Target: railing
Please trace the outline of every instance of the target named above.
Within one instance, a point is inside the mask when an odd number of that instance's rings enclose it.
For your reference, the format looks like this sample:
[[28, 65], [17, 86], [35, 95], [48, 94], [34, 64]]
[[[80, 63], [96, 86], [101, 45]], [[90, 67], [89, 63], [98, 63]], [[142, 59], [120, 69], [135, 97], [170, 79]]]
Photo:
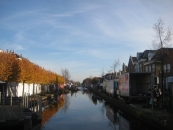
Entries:
[[3, 96], [6, 94], [2, 94], [0, 91], [0, 103], [1, 107], [8, 106], [12, 106], [16, 105], [20, 107], [27, 108], [28, 108], [32, 111], [37, 113], [41, 119], [42, 116], [42, 97], [39, 95], [31, 95], [28, 93], [24, 93], [22, 97], [17, 97], [7, 96], [9, 97]]

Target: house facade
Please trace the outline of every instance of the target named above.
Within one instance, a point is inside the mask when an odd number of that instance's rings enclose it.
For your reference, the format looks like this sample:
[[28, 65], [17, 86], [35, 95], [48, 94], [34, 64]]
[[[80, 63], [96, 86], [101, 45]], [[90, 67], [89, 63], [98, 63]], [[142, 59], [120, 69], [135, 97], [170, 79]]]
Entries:
[[129, 58], [128, 67], [127, 65], [127, 70], [125, 71], [130, 72], [135, 72], [135, 67], [136, 57], [134, 57], [130, 56]]
[[162, 49], [154, 50], [146, 50], [143, 52], [138, 52], [136, 58], [132, 58], [130, 55], [128, 66], [127, 72], [148, 72], [152, 73], [153, 79], [153, 85], [157, 85], [162, 91], [162, 105], [168, 109], [173, 111], [173, 71], [173, 48], [160, 48]]

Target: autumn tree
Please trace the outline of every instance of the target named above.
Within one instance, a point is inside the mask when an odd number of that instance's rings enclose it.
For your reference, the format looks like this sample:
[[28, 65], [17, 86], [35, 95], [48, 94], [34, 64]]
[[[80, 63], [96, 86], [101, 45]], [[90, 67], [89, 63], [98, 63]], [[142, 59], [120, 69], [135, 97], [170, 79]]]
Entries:
[[65, 81], [64, 77], [59, 75], [58, 76], [58, 82], [59, 84], [63, 84]]
[[18, 60], [16, 59], [16, 55], [12, 54], [14, 53], [10, 51], [11, 52], [6, 51], [8, 52], [1, 52], [0, 55], [0, 79], [2, 81], [8, 82], [9, 81], [17, 81], [19, 77], [20, 68], [19, 68], [18, 64]]
[[[14, 51], [4, 52], [5, 51], [0, 51], [0, 81], [9, 82], [22, 82], [23, 84], [23, 93], [24, 95], [25, 86], [24, 88], [24, 83], [33, 83], [33, 94], [34, 92], [34, 85], [37, 84], [55, 84], [60, 83], [60, 84], [64, 83], [65, 80], [64, 77], [53, 72], [45, 70], [45, 69], [29, 61], [29, 60], [14, 53]], [[66, 70], [66, 71], [68, 75], [69, 77], [69, 73], [67, 69]]]

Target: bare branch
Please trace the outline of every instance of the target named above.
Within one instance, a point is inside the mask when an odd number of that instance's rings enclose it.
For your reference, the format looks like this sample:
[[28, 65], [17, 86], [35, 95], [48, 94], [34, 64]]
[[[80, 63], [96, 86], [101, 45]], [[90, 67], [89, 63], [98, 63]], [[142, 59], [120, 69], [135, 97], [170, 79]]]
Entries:
[[120, 60], [118, 59], [116, 60], [115, 61], [111, 67], [113, 72], [115, 73], [120, 64]]
[[173, 29], [169, 28], [167, 29], [167, 33], [163, 41], [163, 43], [165, 43], [166, 45], [166, 43], [171, 41], [172, 39], [172, 34], [173, 36], [172, 30]]
[[107, 70], [108, 73], [111, 73], [113, 71], [111, 70]]
[[155, 24], [154, 24], [153, 28], [156, 34], [155, 36], [156, 38], [157, 39], [153, 40], [152, 45], [154, 49], [158, 49], [163, 47], [164, 46], [169, 47], [172, 45], [168, 43], [172, 40], [172, 34], [173, 36], [172, 29], [169, 27], [167, 30], [165, 35], [164, 23], [162, 19], [159, 19], [157, 23]]
[[66, 82], [70, 80], [70, 76], [71, 77], [69, 72], [67, 68], [63, 68], [65, 69], [61, 69], [61, 73], [63, 77], [64, 77]]

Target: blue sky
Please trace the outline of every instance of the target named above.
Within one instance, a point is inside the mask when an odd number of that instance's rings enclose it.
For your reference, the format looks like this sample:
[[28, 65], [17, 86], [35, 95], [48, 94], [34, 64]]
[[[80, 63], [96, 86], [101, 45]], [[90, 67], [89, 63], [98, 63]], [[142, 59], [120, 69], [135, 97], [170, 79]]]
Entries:
[[59, 74], [62, 68], [66, 68], [69, 70], [72, 80], [81, 82], [88, 77], [100, 76], [102, 72], [107, 73], [116, 59], [120, 58], [120, 70], [124, 62], [127, 66], [130, 55], [135, 57], [137, 52], [142, 52], [147, 49], [151, 49], [151, 44], [155, 37], [154, 36], [153, 25], [157, 22], [159, 18], [162, 18], [165, 24], [165, 27], [173, 27], [173, 0], [31, 0], [27, 1], [23, 0], [0, 0], [0, 49], [7, 50], [14, 50], [17, 54], [21, 54], [32, 62], [44, 67], [46, 70], [50, 70]]

